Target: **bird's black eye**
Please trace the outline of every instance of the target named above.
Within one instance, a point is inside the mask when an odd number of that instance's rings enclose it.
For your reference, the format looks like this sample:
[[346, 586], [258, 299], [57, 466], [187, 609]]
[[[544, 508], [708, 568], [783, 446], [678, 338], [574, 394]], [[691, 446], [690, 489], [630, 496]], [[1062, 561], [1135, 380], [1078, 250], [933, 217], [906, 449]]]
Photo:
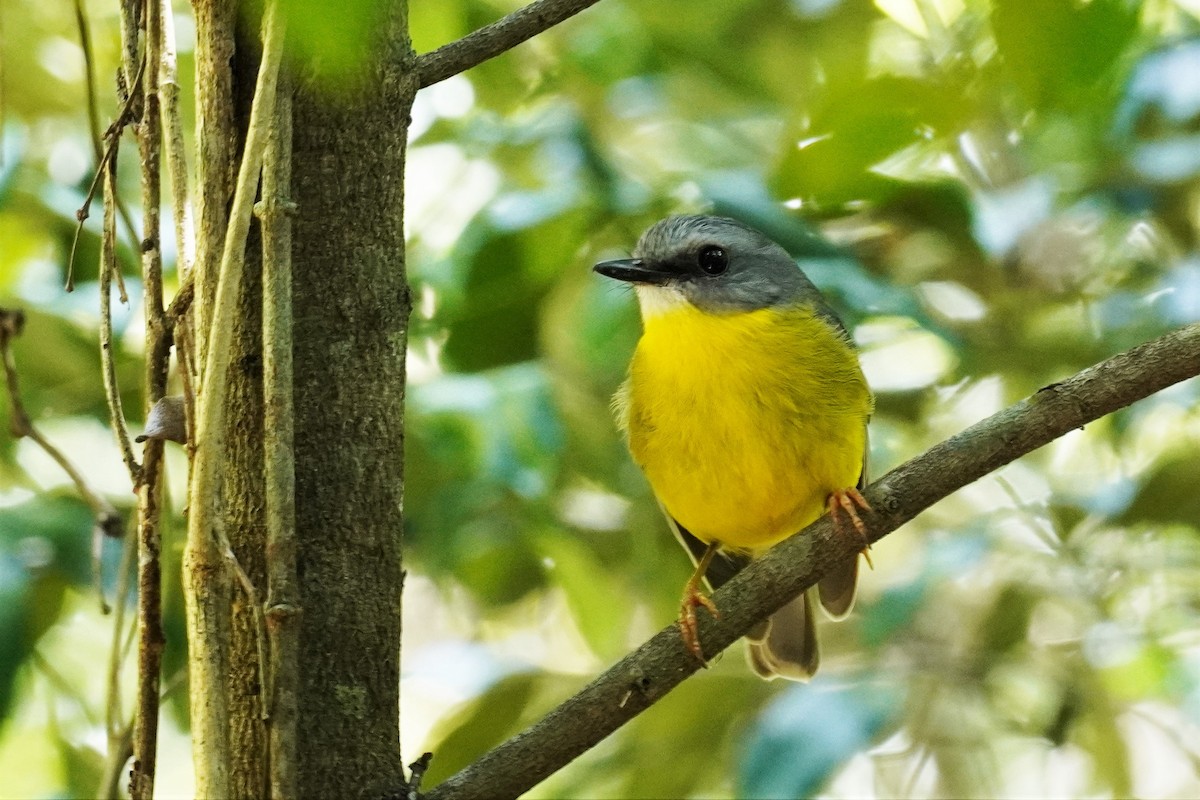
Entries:
[[714, 245], [707, 245], [699, 250], [697, 259], [700, 269], [706, 274], [714, 276], [723, 274], [728, 269], [728, 255], [722, 247]]

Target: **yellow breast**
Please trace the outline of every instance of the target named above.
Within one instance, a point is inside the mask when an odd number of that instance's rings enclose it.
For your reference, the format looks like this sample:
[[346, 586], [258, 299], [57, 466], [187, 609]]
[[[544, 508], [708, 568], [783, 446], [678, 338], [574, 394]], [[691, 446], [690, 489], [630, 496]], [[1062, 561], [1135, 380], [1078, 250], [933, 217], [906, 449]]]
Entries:
[[818, 518], [831, 491], [855, 485], [861, 470], [871, 399], [854, 351], [835, 328], [808, 309], [764, 310], [717, 316], [684, 304], [648, 318], [625, 384], [616, 404], [626, 428], [631, 452], [667, 511], [701, 540], [752, 551], [770, 546]]

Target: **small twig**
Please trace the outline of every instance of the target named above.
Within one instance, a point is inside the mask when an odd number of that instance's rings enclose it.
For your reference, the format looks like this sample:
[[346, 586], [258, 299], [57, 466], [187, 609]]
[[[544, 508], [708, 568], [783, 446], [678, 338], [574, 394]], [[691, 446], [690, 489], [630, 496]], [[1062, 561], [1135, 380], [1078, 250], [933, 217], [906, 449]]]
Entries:
[[[76, 212], [77, 223], [68, 260], [65, 290], [69, 292], [74, 291], [73, 270], [78, 245], [85, 221], [89, 218], [91, 205], [102, 177], [109, 162], [115, 162], [122, 130], [133, 118], [131, 109], [137, 93], [130, 91], [120, 112], [104, 134], [106, 145], [82, 205]], [[117, 278], [123, 302], [127, 302], [122, 276], [118, 269]], [[146, 60], [144, 56], [138, 68], [137, 75], [139, 82], [145, 71]]]
[[116, 260], [114, 203], [116, 188], [115, 170], [107, 163], [104, 169], [104, 216], [102, 232], [101, 262], [99, 270], [100, 320], [99, 336], [103, 384], [113, 430], [127, 470], [135, 487], [139, 484], [141, 467], [134, 454], [124, 413], [117, 376], [113, 348], [113, 331], [111, 305], [111, 275], [120, 273]]
[[121, 50], [121, 69], [120, 76], [129, 95], [135, 94], [141, 82], [134, 75], [134, 65], [138, 63], [138, 55], [140, 32], [143, 27], [143, 12], [141, 0], [134, 2], [121, 2], [119, 9]]
[[432, 752], [426, 752], [409, 765], [410, 775], [406, 785], [405, 800], [421, 800], [420, 788], [425, 774], [429, 767], [433, 757]]
[[120, 785], [125, 772], [125, 767], [133, 756], [133, 726], [131, 724], [122, 728], [116, 736], [109, 738], [108, 743], [109, 750], [101, 776], [97, 796], [101, 798], [117, 798], [121, 796]]
[[20, 310], [0, 308], [0, 357], [3, 361], [7, 390], [11, 411], [10, 429], [14, 438], [26, 437], [35, 443], [54, 460], [73, 482], [78, 492], [93, 514], [96, 526], [110, 536], [120, 535], [121, 518], [116, 509], [90, 486], [82, 474], [59, 449], [50, 442], [33, 424], [24, 406], [20, 393], [18, 373], [11, 347], [12, 341], [22, 333], [24, 325], [24, 314]]
[[78, 707], [88, 725], [93, 726], [98, 722], [87, 700], [80, 690], [79, 681], [72, 681], [63, 676], [38, 649], [34, 648], [30, 654], [31, 661], [36, 668], [54, 688], [57, 694], [71, 699]]
[[171, 0], [153, 0], [161, 3], [160, 15], [163, 36], [159, 64], [159, 89], [162, 99], [163, 141], [170, 178], [173, 218], [177, 252], [177, 270], [180, 276], [190, 275], [194, 256], [194, 234], [190, 205], [188, 201], [188, 175], [179, 102], [180, 89], [177, 76], [175, 33]]
[[127, 601], [134, 572], [135, 558], [137, 551], [136, 543], [130, 535], [123, 542], [122, 557], [118, 568], [117, 583], [115, 598], [115, 609], [112, 622], [113, 630], [107, 677], [106, 728], [110, 738], [119, 732], [125, 725], [118, 719], [124, 716], [124, 704], [121, 699], [120, 676], [123, 661], [128, 652], [126, 644], [130, 638], [126, 620]]
[[91, 488], [81, 472], [33, 425], [21, 399], [18, 375], [10, 342], [22, 333], [24, 326], [24, 314], [20, 311], [0, 308], [0, 349], [4, 366], [6, 384], [11, 410], [10, 430], [15, 438], [28, 438], [42, 448], [66, 473], [94, 515], [92, 534], [92, 569], [93, 581], [101, 612], [106, 615], [110, 609], [104, 596], [101, 568], [102, 547], [105, 536], [119, 536], [122, 522], [120, 515], [108, 501]]
[[190, 324], [177, 324], [174, 328], [177, 370], [183, 390], [184, 408], [185, 439], [190, 463], [195, 448], [194, 431], [196, 410], [194, 384], [194, 354], [192, 344]]
[[[75, 0], [74, 5], [77, 27], [85, 64], [85, 80], [89, 127], [93, 147], [97, 173], [101, 172], [104, 153], [103, 136], [100, 129], [99, 112], [96, 88], [94, 62], [90, 39], [90, 27], [82, 0]], [[114, 201], [131, 243], [137, 244], [138, 238], [130, 213], [118, 196]], [[117, 264], [116, 278], [122, 304], [129, 302], [123, 276]]]
[[424, 88], [463, 72], [524, 42], [595, 4], [599, 0], [537, 0], [462, 38], [417, 57], [416, 67], [419, 88]]
[[74, 9], [78, 33], [85, 66], [85, 80], [87, 105], [89, 125], [95, 156], [97, 160], [97, 169], [102, 156], [102, 146], [100, 142], [100, 130], [99, 113], [95, 80], [94, 62], [90, 39], [90, 28], [82, 0], [75, 0]]

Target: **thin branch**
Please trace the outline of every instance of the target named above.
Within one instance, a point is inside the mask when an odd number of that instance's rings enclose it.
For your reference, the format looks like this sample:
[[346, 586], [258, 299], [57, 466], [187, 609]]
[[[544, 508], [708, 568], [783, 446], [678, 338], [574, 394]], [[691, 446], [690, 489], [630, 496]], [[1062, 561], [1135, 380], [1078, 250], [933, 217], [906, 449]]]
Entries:
[[262, 228], [263, 274], [263, 369], [267, 579], [266, 618], [271, 657], [264, 675], [264, 694], [271, 718], [269, 734], [269, 791], [274, 800], [297, 797], [299, 768], [296, 761], [299, 683], [299, 650], [300, 604], [296, 562], [293, 383], [293, 349], [291, 219], [296, 209], [290, 199], [292, 144], [291, 86], [286, 72], [280, 75], [275, 114], [270, 120], [270, 139], [264, 155], [261, 202], [254, 207]]
[[88, 725], [93, 727], [97, 721], [87, 699], [82, 692], [78, 681], [72, 681], [63, 676], [54, 666], [38, 649], [34, 648], [30, 653], [30, 658], [33, 665], [54, 689], [55, 693], [60, 696], [70, 698], [78, 708]]
[[124, 652], [122, 642], [126, 634], [126, 614], [127, 600], [134, 571], [134, 564], [137, 546], [132, 536], [125, 536], [121, 561], [118, 570], [115, 606], [112, 622], [113, 629], [107, 676], [105, 725], [107, 746], [105, 763], [97, 793], [97, 797], [108, 798], [118, 797], [120, 780], [125, 766], [132, 754], [132, 721], [125, 722], [127, 715], [121, 695], [121, 683], [120, 678]]
[[[121, 72], [118, 80], [123, 80], [125, 88], [130, 98], [136, 96], [137, 90], [141, 83], [141, 67], [138, 68], [136, 77], [134, 64], [138, 64], [139, 34], [141, 27], [142, 0], [123, 0], [120, 5], [121, 41], [122, 49]], [[140, 108], [134, 117], [141, 117]], [[140, 62], [144, 65], [145, 59]]]
[[194, 453], [195, 397], [194, 386], [194, 354], [192, 346], [192, 329], [190, 325], [177, 323], [174, 330], [177, 370], [182, 384], [184, 403], [184, 441], [188, 447], [189, 464]]
[[[104, 159], [104, 138], [100, 129], [99, 107], [96, 88], [94, 62], [90, 39], [90, 26], [84, 7], [83, 0], [75, 0], [74, 7], [77, 28], [85, 65], [85, 81], [89, 128], [93, 147], [97, 173], [101, 172]], [[131, 243], [136, 245], [138, 238], [130, 213], [119, 197], [115, 197], [114, 201]], [[114, 275], [118, 284], [119, 292], [122, 304], [129, 301], [122, 273], [114, 260], [116, 271]]]
[[[170, 359], [171, 331], [165, 316], [161, 248], [161, 120], [158, 67], [162, 44], [162, 9], [159, 3], [123, 0], [122, 5], [126, 50], [130, 49], [128, 22], [139, 10], [142, 15], [143, 46], [140, 89], [131, 86], [131, 96], [140, 96], [143, 106], [137, 128], [141, 178], [143, 216], [141, 254], [145, 332], [145, 408], [147, 412], [165, 395]], [[157, 741], [162, 654], [165, 644], [162, 622], [161, 514], [163, 498], [163, 441], [150, 439], [145, 443], [138, 492], [138, 673], [133, 740], [134, 758], [130, 775], [130, 793], [132, 800], [149, 800], [153, 797], [157, 760]], [[127, 71], [131, 62], [127, 56], [124, 63]]]
[[19, 392], [19, 379], [11, 349], [11, 341], [23, 332], [24, 316], [21, 311], [0, 309], [0, 349], [4, 366], [6, 385], [12, 413], [10, 428], [15, 438], [27, 437], [43, 449], [67, 474], [92, 512], [95, 520], [92, 537], [92, 575], [101, 613], [107, 614], [110, 610], [103, 593], [101, 562], [103, 539], [107, 536], [120, 536], [121, 517], [110, 503], [91, 488], [81, 472], [34, 426], [25, 409]]
[[[942, 498], [1006, 464], [1082, 426], [1174, 384], [1200, 374], [1200, 322], [1181, 329], [1113, 357], [1062, 382], [1047, 386], [1023, 401], [984, 420], [889, 472], [863, 492], [876, 512], [867, 516], [869, 541], [877, 541]], [[700, 667], [684, 645], [677, 624], [662, 630], [528, 730], [507, 741], [427, 793], [428, 800], [449, 800], [519, 796], [590, 748], [657, 701]], [[838, 533], [826, 516], [752, 563], [713, 595], [721, 618], [701, 617], [699, 628], [706, 654], [716, 655], [818, 580], [831, 568], [857, 556], [862, 541]]]
[[[218, 544], [223, 539], [224, 512], [221, 495], [221, 471], [225, 457], [226, 397], [236, 298], [241, 286], [247, 236], [264, 153], [269, 137], [268, 123], [274, 116], [284, 28], [276, 2], [269, 2], [264, 14], [262, 55], [238, 177], [218, 273], [216, 293], [206, 330], [199, 332], [202, 353], [194, 354], [205, 364], [197, 390], [192, 470], [189, 494], [189, 528], [185, 561], [189, 640], [198, 643], [222, 618], [220, 594], [212, 590], [211, 577], [220, 574], [221, 553]], [[221, 796], [228, 793], [228, 706], [220, 687], [225, 680], [222, 654], [193, 653], [190, 664], [193, 749], [198, 796]], [[205, 323], [205, 312], [197, 316], [197, 323]]]
[[418, 88], [424, 88], [465, 71], [509, 50], [595, 4], [599, 0], [538, 0], [514, 11], [499, 20], [417, 58], [415, 69], [418, 74]]
[[90, 28], [82, 0], [75, 0], [74, 7], [77, 29], [85, 66], [85, 76], [86, 96], [89, 126], [98, 167], [102, 154], [102, 149], [100, 131], [100, 121], [96, 88], [94, 62], [90, 39]]
[[408, 766], [410, 773], [402, 800], [421, 800], [422, 796], [420, 790], [425, 775], [433, 757], [432, 752], [426, 752]]
[[[90, 207], [105, 170], [109, 163], [115, 161], [123, 128], [133, 120], [133, 106], [137, 93], [130, 90], [119, 113], [104, 134], [106, 145], [103, 152], [83, 203], [75, 213], [77, 224], [68, 258], [66, 288], [67, 292], [74, 291], [73, 270], [75, 258], [84, 223], [90, 217]], [[122, 302], [127, 302], [122, 275], [118, 271], [116, 276], [121, 293]], [[139, 65], [137, 74], [139, 82], [144, 73], [146, 62], [144, 57]]]
[[188, 172], [185, 153], [182, 122], [179, 106], [179, 93], [174, 22], [171, 0], [155, 0], [162, 4], [159, 13], [162, 25], [161, 55], [158, 63], [163, 125], [165, 135], [163, 139], [171, 186], [172, 212], [177, 252], [177, 272], [181, 277], [190, 274], [194, 257], [194, 231], [190, 205], [188, 199]]
[[111, 277], [120, 273], [116, 260], [115, 201], [116, 193], [115, 164], [107, 163], [102, 168], [104, 184], [104, 216], [102, 230], [101, 261], [99, 270], [100, 320], [99, 340], [103, 382], [112, 425], [125, 465], [134, 486], [139, 484], [141, 468], [134, 454], [126, 421], [118, 384], [113, 349], [113, 331], [111, 305]]
[[7, 392], [11, 410], [10, 429], [14, 438], [26, 437], [37, 444], [66, 473], [93, 514], [96, 526], [108, 535], [120, 536], [121, 516], [110, 503], [91, 487], [83, 475], [60, 450], [43, 435], [32, 422], [24, 406], [20, 393], [19, 378], [11, 347], [12, 341], [22, 333], [24, 325], [24, 313], [18, 310], [0, 308], [0, 358], [3, 362]]

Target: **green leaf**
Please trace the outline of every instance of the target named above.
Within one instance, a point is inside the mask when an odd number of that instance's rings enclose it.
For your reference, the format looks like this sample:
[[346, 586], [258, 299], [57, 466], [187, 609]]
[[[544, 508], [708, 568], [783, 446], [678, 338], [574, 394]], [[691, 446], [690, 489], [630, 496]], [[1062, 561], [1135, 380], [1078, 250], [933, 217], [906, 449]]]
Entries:
[[1146, 523], [1168, 524], [1175, 523], [1195, 526], [1200, 525], [1200, 492], [1196, 491], [1197, 477], [1200, 473], [1200, 454], [1189, 449], [1163, 459], [1143, 478], [1130, 504], [1116, 519], [1123, 524]]
[[503, 207], [516, 227], [503, 227], [490, 223], [476, 223], [471, 234], [463, 238], [463, 277], [461, 303], [448, 310], [450, 335], [442, 352], [447, 362], [456, 370], [472, 372], [534, 359], [538, 354], [540, 304], [556, 277], [572, 265], [569, 255], [585, 236], [584, 217], [574, 211], [561, 215], [559, 205], [570, 200], [532, 193], [510, 193]]
[[461, 710], [441, 722], [434, 731], [433, 738], [437, 743], [433, 749], [434, 755], [425, 778], [425, 786], [432, 787], [449, 777], [516, 732], [528, 704], [535, 694], [540, 678], [538, 673], [519, 673], [502, 679]]
[[568, 535], [545, 535], [540, 541], [540, 549], [552, 563], [552, 570], [558, 586], [562, 588], [577, 625], [594, 652], [605, 657], [617, 655], [627, 640], [629, 622], [634, 610], [630, 595], [624, 591], [620, 581], [607, 574], [608, 570], [582, 542]]
[[739, 769], [739, 796], [761, 798], [786, 798], [809, 797], [816, 793], [848, 759], [871, 744], [889, 723], [899, 706], [894, 690], [886, 687], [851, 684], [833, 685], [810, 684], [793, 687], [764, 709], [751, 735]]
[[1029, 101], [1038, 106], [1057, 106], [1080, 108], [1096, 98], [1089, 90], [1102, 85], [1136, 33], [1140, 3], [1129, 0], [996, 0], [992, 5], [992, 26], [999, 51], [1007, 71]]
[[39, 638], [58, 618], [69, 583], [84, 584], [89, 580], [89, 558], [92, 517], [86, 506], [76, 500], [53, 496], [40, 496], [19, 505], [0, 508], [0, 638], [5, 644], [0, 650], [0, 720], [5, 717], [12, 699], [13, 679]]
[[1029, 589], [1019, 584], [1014, 583], [1005, 586], [996, 596], [990, 608], [980, 623], [978, 641], [974, 651], [978, 669], [982, 672], [1026, 641], [1028, 628], [1037, 598]]
[[0, 720], [6, 719], [13, 697], [13, 684], [18, 670], [31, 650], [33, 642], [26, 634], [27, 598], [29, 579], [23, 565], [17, 557], [6, 549], [0, 547], [0, 640], [6, 644], [0, 648]]
[[1118, 708], [1104, 687], [1098, 675], [1088, 667], [1077, 670], [1077, 692], [1082, 701], [1082, 709], [1077, 717], [1071, 738], [1091, 755], [1097, 771], [1098, 784], [1117, 797], [1132, 797], [1132, 781], [1130, 755], [1117, 723]]
[[854, 201], [878, 201], [892, 194], [894, 182], [870, 169], [904, 148], [939, 134], [952, 134], [966, 117], [969, 103], [950, 99], [956, 88], [941, 86], [934, 82], [895, 77], [880, 77], [851, 88], [842, 102], [835, 102], [812, 119], [803, 119], [785, 135], [785, 154], [771, 179], [772, 194], [782, 198], [798, 198], [820, 209], [838, 209]]

